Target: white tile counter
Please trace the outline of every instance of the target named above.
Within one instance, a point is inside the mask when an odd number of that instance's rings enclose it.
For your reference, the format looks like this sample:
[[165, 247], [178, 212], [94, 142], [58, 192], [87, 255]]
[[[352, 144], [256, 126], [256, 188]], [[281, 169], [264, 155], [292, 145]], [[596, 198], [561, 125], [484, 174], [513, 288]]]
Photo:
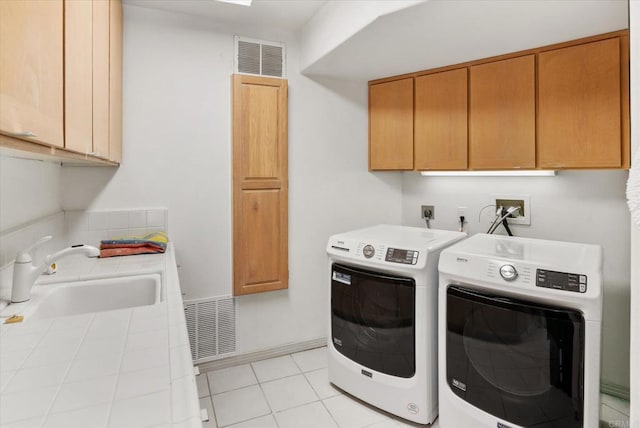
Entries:
[[9, 428], [46, 427], [118, 427], [201, 427], [199, 403], [184, 315], [182, 299], [173, 248], [171, 244], [165, 254], [129, 256], [104, 259], [89, 259], [81, 256], [61, 259], [57, 274], [42, 278], [37, 284], [120, 275], [133, 275], [145, 273], [160, 273], [163, 278], [163, 301], [156, 305], [31, 321], [27, 317], [23, 323], [0, 325], [0, 426]]

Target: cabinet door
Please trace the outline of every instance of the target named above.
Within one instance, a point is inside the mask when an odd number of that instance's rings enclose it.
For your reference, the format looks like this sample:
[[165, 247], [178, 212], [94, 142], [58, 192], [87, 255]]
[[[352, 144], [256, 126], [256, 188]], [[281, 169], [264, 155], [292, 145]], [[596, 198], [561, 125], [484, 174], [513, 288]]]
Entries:
[[110, 36], [110, 4], [109, 0], [93, 0], [93, 12], [92, 16], [93, 24], [93, 59], [92, 63], [93, 71], [93, 101], [92, 105], [93, 115], [93, 151], [95, 155], [104, 158], [110, 158], [109, 147], [109, 92]]
[[59, 147], [63, 145], [63, 0], [0, 0], [0, 132]]
[[538, 160], [541, 168], [613, 168], [621, 166], [621, 91], [620, 38], [606, 40], [539, 53], [539, 84]]
[[233, 81], [233, 246], [234, 295], [239, 295], [288, 288], [288, 210], [287, 123], [287, 80], [234, 74]]
[[414, 146], [415, 152], [415, 170], [463, 170], [467, 168], [467, 69], [463, 68], [419, 77], [415, 81], [415, 127]]
[[535, 55], [519, 57], [470, 67], [469, 169], [528, 169], [535, 168]]
[[65, 70], [64, 74], [65, 84], [65, 148], [86, 154], [93, 152], [92, 143], [93, 132], [92, 127], [92, 58], [93, 54], [92, 43], [92, 26], [93, 6], [91, 1], [81, 0], [65, 0], [65, 15], [64, 56]]
[[369, 170], [413, 170], [413, 77], [401, 80], [376, 84], [369, 86]]
[[110, 0], [110, 15], [109, 22], [110, 28], [109, 35], [110, 39], [109, 44], [109, 159], [116, 162], [122, 162], [122, 57], [123, 53], [122, 46], [122, 7], [121, 0]]

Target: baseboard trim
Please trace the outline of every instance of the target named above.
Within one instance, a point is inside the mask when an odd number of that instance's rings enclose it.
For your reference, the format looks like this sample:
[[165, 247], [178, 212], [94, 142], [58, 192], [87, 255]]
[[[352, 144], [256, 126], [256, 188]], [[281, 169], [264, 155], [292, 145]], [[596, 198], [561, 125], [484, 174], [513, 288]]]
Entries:
[[201, 373], [254, 362], [266, 359], [303, 351], [326, 346], [327, 342], [327, 337], [318, 338], [306, 341], [293, 343], [243, 354], [220, 359], [218, 360], [201, 363], [196, 365], [199, 369]]
[[628, 387], [624, 387], [619, 385], [608, 383], [601, 383], [600, 392], [620, 398], [630, 402], [630, 390]]

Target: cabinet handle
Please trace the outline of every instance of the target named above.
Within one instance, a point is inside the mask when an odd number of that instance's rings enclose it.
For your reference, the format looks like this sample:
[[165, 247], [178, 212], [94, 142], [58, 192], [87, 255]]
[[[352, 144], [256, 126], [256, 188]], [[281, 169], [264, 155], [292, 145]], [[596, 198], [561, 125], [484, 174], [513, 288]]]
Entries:
[[36, 137], [38, 136], [34, 133], [30, 131], [20, 132], [16, 132], [0, 131], [1, 132], [10, 136], [15, 137]]

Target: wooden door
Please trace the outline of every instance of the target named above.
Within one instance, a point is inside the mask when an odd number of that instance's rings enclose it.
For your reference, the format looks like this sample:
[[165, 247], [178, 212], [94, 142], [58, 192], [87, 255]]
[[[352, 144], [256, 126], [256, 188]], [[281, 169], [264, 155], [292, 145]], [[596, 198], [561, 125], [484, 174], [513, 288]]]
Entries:
[[469, 169], [531, 169], [535, 167], [535, 54], [470, 67], [469, 152]]
[[64, 146], [63, 129], [63, 0], [0, 0], [0, 132], [10, 135], [60, 147]]
[[415, 81], [415, 133], [414, 137], [415, 165], [415, 170], [465, 170], [467, 166], [467, 121], [468, 117], [467, 88], [467, 69], [463, 68], [417, 77]]
[[233, 249], [234, 295], [239, 295], [288, 288], [288, 210], [287, 99], [287, 80], [234, 74], [232, 78], [233, 94]]
[[369, 85], [369, 170], [413, 170], [413, 78], [408, 78], [395, 81]]
[[109, 36], [109, 160], [120, 163], [122, 160], [122, 66], [122, 58], [123, 54], [122, 43], [123, 38], [122, 5], [121, 0], [110, 0], [110, 14], [109, 23], [110, 27]]
[[109, 141], [109, 114], [110, 106], [109, 93], [110, 85], [109, 81], [110, 71], [110, 0], [93, 0], [93, 12], [92, 16], [93, 26], [93, 60], [92, 64], [93, 70], [93, 101], [92, 105], [93, 115], [93, 151], [96, 156], [104, 158], [110, 158]]
[[93, 153], [92, 105], [93, 67], [92, 63], [93, 51], [92, 41], [93, 27], [93, 1], [79, 0], [65, 0], [65, 14], [64, 57], [65, 69], [64, 73], [65, 85], [65, 148], [85, 154]]
[[614, 38], [605, 40], [539, 53], [539, 100], [538, 151], [539, 167], [544, 168], [614, 168], [622, 166], [621, 85], [620, 38]]

